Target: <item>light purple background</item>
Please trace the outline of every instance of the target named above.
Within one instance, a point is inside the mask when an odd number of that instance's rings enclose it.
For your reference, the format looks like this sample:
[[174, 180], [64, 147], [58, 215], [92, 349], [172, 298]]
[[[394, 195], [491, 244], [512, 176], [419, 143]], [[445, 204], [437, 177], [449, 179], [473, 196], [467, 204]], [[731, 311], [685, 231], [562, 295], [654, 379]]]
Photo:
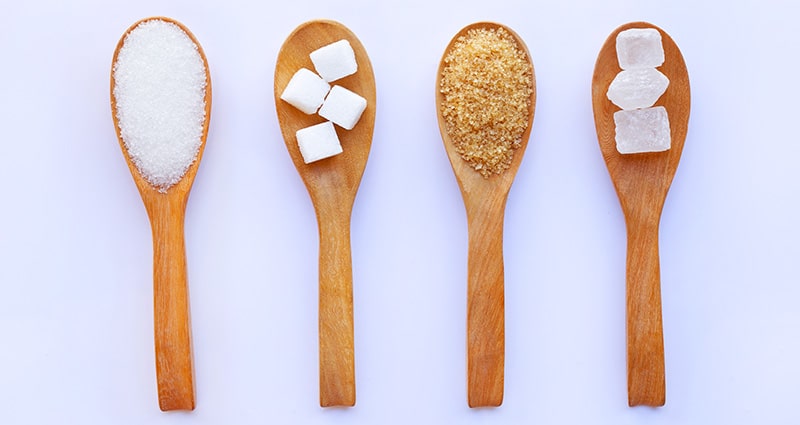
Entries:
[[[800, 419], [800, 295], [797, 198], [800, 193], [800, 145], [797, 140], [798, 10], [795, 2], [699, 1], [408, 1], [396, 4], [359, 1], [219, 2], [110, 1], [10, 2], [0, 15], [0, 182], [4, 199], [0, 223], [0, 424], [21, 424], [791, 424]], [[188, 25], [206, 50], [213, 82], [212, 120], [206, 150], [188, 205], [186, 228], [198, 405], [193, 413], [161, 413], [157, 408], [152, 325], [152, 246], [148, 219], [117, 143], [109, 105], [109, 72], [115, 43], [133, 22], [152, 15], [167, 15]], [[505, 227], [506, 337], [505, 403], [498, 409], [468, 410], [465, 392], [466, 222], [462, 201], [439, 136], [433, 103], [435, 70], [448, 40], [463, 26], [482, 19], [503, 22], [524, 37], [534, 60], [538, 98], [531, 140], [508, 202]], [[321, 409], [318, 405], [317, 344], [317, 231], [313, 207], [280, 137], [272, 92], [274, 62], [282, 42], [297, 25], [314, 18], [336, 19], [354, 30], [369, 52], [377, 80], [378, 98], [375, 142], [353, 213], [352, 233], [358, 405], [351, 409]], [[689, 68], [693, 100], [688, 138], [660, 226], [668, 405], [661, 409], [626, 407], [624, 315], [625, 228], [620, 208], [596, 141], [589, 88], [596, 56], [606, 37], [621, 23], [648, 20], [669, 32], [681, 49]]]

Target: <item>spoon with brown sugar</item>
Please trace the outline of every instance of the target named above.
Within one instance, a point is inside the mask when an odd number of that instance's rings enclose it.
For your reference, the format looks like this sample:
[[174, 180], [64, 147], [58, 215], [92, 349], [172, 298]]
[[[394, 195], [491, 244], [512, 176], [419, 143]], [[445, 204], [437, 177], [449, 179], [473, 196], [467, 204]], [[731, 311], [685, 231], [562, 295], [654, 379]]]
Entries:
[[[642, 22], [624, 24], [611, 33], [600, 51], [595, 67], [592, 83], [592, 97], [596, 129], [600, 148], [619, 198], [625, 219], [627, 231], [626, 306], [627, 315], [627, 372], [629, 405], [663, 406], [665, 402], [665, 376], [658, 241], [660, 219], [665, 200], [679, 162], [687, 133], [690, 105], [690, 92], [688, 75], [685, 63], [678, 47], [668, 34], [654, 25]], [[657, 69], [669, 79], [669, 86], [654, 106], [664, 106], [668, 114], [671, 146], [667, 151], [627, 154], [618, 152], [615, 140], [615, 126], [614, 113], [620, 110], [605, 96], [610, 84], [621, 70], [616, 53], [616, 41], [618, 33], [633, 28], [654, 28], [660, 32], [664, 51], [664, 63]]]
[[504, 388], [504, 304], [503, 227], [505, 204], [529, 138], [534, 114], [536, 96], [534, 70], [527, 47], [517, 34], [502, 24], [479, 22], [467, 26], [457, 33], [446, 48], [438, 69], [436, 84], [436, 105], [439, 127], [446, 151], [458, 182], [466, 208], [469, 239], [468, 257], [467, 352], [468, 403], [470, 407], [498, 406], [502, 404]]
[[[355, 402], [355, 378], [352, 267], [350, 240], [350, 220], [355, 199], [371, 147], [375, 119], [376, 89], [372, 67], [365, 49], [354, 33], [340, 23], [327, 20], [315, 20], [300, 25], [287, 38], [280, 50], [275, 68], [274, 87], [277, 114], [284, 140], [290, 155], [309, 193], [316, 212], [319, 231], [319, 340], [320, 406], [353, 406]], [[338, 80], [334, 83], [361, 95], [368, 102], [359, 120], [351, 130], [336, 127], [336, 132], [341, 143], [342, 153], [315, 162], [305, 163], [299, 148], [296, 131], [324, 121], [319, 115], [304, 113], [281, 99], [281, 95], [295, 72], [302, 68], [315, 69], [308, 55], [317, 49], [341, 40], [347, 40], [352, 47], [358, 68], [356, 73]]]

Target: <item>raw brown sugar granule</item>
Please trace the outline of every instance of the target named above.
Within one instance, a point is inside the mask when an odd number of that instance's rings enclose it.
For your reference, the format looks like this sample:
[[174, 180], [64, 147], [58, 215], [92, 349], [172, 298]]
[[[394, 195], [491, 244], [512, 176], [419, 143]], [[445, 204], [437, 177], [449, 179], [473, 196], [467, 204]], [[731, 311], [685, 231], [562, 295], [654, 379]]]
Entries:
[[445, 57], [439, 89], [442, 95], [441, 113], [446, 125], [446, 131], [460, 156], [484, 177], [499, 174], [510, 167], [514, 151], [521, 146], [523, 134], [527, 128], [533, 88], [532, 67], [525, 52], [508, 31], [499, 27], [495, 29], [472, 29], [457, 39]]

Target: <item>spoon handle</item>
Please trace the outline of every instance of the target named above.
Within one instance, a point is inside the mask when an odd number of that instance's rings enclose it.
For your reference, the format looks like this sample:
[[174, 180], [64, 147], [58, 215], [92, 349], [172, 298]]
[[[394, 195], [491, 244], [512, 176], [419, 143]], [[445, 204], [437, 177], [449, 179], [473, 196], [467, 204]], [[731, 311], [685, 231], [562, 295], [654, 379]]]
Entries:
[[160, 410], [193, 410], [195, 406], [191, 344], [191, 336], [184, 236], [184, 221], [185, 201], [169, 195], [156, 195], [150, 206], [154, 251], [154, 312], [156, 363], [159, 400]]
[[468, 371], [468, 403], [470, 407], [485, 407], [500, 406], [503, 400], [504, 384], [504, 271], [502, 247], [503, 243], [503, 206], [491, 204], [487, 207], [475, 209], [468, 214], [469, 249], [468, 254], [467, 355]]
[[658, 242], [658, 218], [649, 222], [628, 224], [628, 237], [626, 281], [628, 397], [630, 406], [642, 405], [661, 406], [665, 405], [665, 378], [664, 349], [661, 308], [660, 277]]
[[320, 403], [322, 407], [355, 405], [355, 377], [352, 266], [350, 239], [350, 213], [333, 213], [318, 218], [320, 240], [319, 257], [319, 356], [320, 378]]

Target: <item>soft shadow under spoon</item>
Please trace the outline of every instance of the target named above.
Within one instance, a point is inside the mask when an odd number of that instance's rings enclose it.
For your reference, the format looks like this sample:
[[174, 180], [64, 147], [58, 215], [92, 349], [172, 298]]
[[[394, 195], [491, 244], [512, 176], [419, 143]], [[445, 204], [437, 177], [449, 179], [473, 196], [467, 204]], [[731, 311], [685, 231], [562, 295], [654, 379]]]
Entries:
[[[284, 140], [291, 157], [309, 193], [316, 212], [319, 231], [319, 340], [320, 406], [353, 406], [355, 402], [355, 378], [352, 267], [350, 239], [350, 222], [353, 205], [371, 147], [375, 119], [376, 89], [372, 67], [366, 51], [354, 33], [340, 23], [327, 20], [315, 20], [300, 25], [288, 37], [281, 48], [277, 60], [274, 79], [274, 90], [277, 114]], [[294, 73], [301, 68], [314, 69], [308, 53], [342, 39], [348, 40], [354, 51], [358, 67], [357, 73], [334, 82], [366, 98], [368, 104], [356, 126], [350, 131], [335, 126], [343, 150], [341, 154], [305, 165], [294, 134], [299, 129], [323, 122], [317, 114], [308, 115], [281, 100], [280, 96]]]
[[[627, 368], [629, 405], [663, 406], [665, 402], [665, 374], [658, 244], [659, 223], [664, 203], [679, 162], [687, 133], [690, 105], [690, 89], [686, 65], [678, 47], [668, 34], [654, 25], [643, 22], [633, 22], [621, 26], [612, 32], [604, 44], [597, 58], [592, 83], [592, 102], [599, 145], [621, 204], [627, 227], [626, 305], [627, 327]], [[658, 68], [670, 81], [668, 88], [654, 106], [665, 106], [668, 114], [671, 134], [671, 148], [665, 152], [621, 154], [616, 149], [614, 113], [620, 109], [605, 96], [610, 83], [621, 70], [618, 63], [616, 49], [616, 37], [620, 32], [632, 28], [656, 28], [661, 34], [665, 58], [664, 64]]]
[[[114, 124], [123, 154], [142, 198], [151, 223], [154, 255], [154, 320], [156, 367], [160, 410], [191, 410], [195, 408], [194, 376], [192, 362], [192, 349], [184, 233], [184, 219], [187, 200], [203, 153], [209, 125], [211, 104], [211, 82], [206, 59], [200, 44], [187, 28], [178, 22], [166, 17], [154, 17], [141, 20], [132, 25], [121, 38], [114, 53], [111, 75], [111, 107]], [[124, 126], [119, 117], [122, 112], [130, 117], [129, 125], [140, 128], [149, 121], [153, 127], [148, 128], [156, 131], [166, 122], [174, 125], [175, 116], [152, 117], [150, 108], [122, 111], [125, 107], [119, 103], [115, 89], [118, 84], [115, 75], [121, 50], [126, 42], [126, 37], [140, 25], [156, 22], [166, 23], [177, 26], [193, 43], [200, 58], [205, 75], [204, 89], [200, 103], [202, 122], [193, 123], [199, 139], [199, 144], [188, 167], [178, 181], [173, 184], [157, 186], [149, 181], [137, 165], [137, 160], [126, 146]], [[165, 82], [159, 78], [149, 80], [137, 79], [133, 88], [126, 96], [139, 96], [138, 101], [166, 102], [173, 94], [160, 90]], [[142, 60], [149, 60], [152, 47], [130, 53], [138, 56], [125, 63], [138, 70]], [[175, 33], [171, 33], [167, 40], [156, 41], [163, 48], [169, 48], [170, 41], [175, 42]], [[164, 63], [152, 63], [145, 73], [164, 66]], [[157, 143], [148, 146], [158, 150]], [[153, 110], [157, 110], [157, 104], [153, 104]]]
[[[470, 407], [498, 406], [502, 404], [504, 388], [504, 300], [503, 227], [505, 205], [513, 181], [522, 159], [529, 138], [534, 115], [536, 97], [535, 80], [531, 58], [526, 46], [520, 37], [510, 29], [500, 24], [488, 22], [479, 22], [467, 26], [456, 34], [446, 48], [439, 66], [436, 81], [436, 108], [440, 131], [445, 148], [460, 188], [466, 209], [469, 239], [468, 245], [467, 364], [467, 383], [468, 403]], [[520, 145], [514, 152], [508, 169], [485, 178], [463, 158], [454, 145], [448, 125], [443, 116], [444, 97], [440, 89], [446, 57], [460, 38], [475, 29], [497, 30], [501, 28], [513, 38], [518, 49], [523, 52], [530, 67], [530, 92], [526, 118], [527, 126], [521, 136]]]

